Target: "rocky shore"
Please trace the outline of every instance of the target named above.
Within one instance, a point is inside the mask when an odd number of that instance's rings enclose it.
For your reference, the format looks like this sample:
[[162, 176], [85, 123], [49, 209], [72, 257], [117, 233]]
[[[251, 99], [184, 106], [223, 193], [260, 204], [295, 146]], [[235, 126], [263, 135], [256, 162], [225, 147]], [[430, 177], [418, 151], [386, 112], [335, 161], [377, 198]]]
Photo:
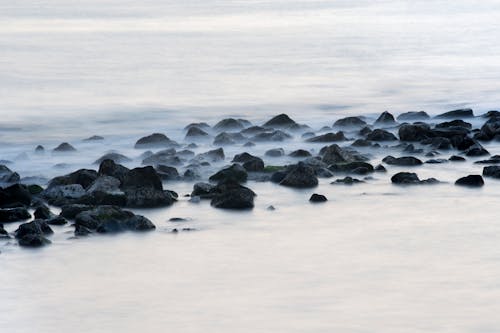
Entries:
[[[396, 186], [434, 185], [442, 182], [437, 178], [420, 179], [417, 169], [425, 164], [444, 164], [453, 165], [473, 158], [477, 173], [463, 175], [449, 186], [483, 187], [487, 178], [500, 179], [500, 155], [492, 155], [483, 146], [484, 142], [500, 141], [500, 111], [491, 111], [476, 117], [471, 109], [459, 109], [431, 117], [423, 111], [402, 113], [396, 117], [385, 111], [374, 121], [362, 116], [337, 119], [318, 129], [297, 122], [285, 114], [275, 116], [261, 124], [254, 124], [244, 119], [225, 118], [211, 126], [206, 123], [191, 123], [184, 128], [184, 139], [178, 142], [161, 133], [154, 133], [137, 139], [134, 148], [142, 154], [139, 162], [119, 152], [110, 152], [92, 159], [94, 169], [81, 169], [50, 179], [46, 184], [27, 181], [5, 161], [0, 166], [0, 241], [15, 238], [20, 246], [37, 247], [50, 244], [50, 236], [62, 225], [73, 225], [75, 237], [131, 231], [140, 232], [155, 230], [155, 226], [148, 218], [134, 213], [136, 208], [158, 208], [174, 205], [180, 196], [185, 197], [194, 205], [206, 200], [216, 209], [248, 210], [254, 208], [254, 200], [259, 194], [250, 189], [252, 182], [271, 182], [279, 186], [300, 189], [316, 188], [321, 193], [320, 179], [332, 179], [331, 185], [350, 185], [370, 182], [378, 174], [390, 174], [390, 181]], [[78, 146], [64, 141], [53, 149], [50, 154], [66, 154], [68, 159], [78, 152]], [[304, 204], [328, 204], [328, 198], [320, 193], [304, 196]], [[179, 182], [193, 182], [192, 193], [176, 193], [174, 186]], [[250, 153], [254, 148], [264, 144], [272, 147], [259, 156]], [[286, 155], [294, 159], [295, 163], [281, 164], [272, 162]], [[104, 136], [95, 135], [83, 141], [97, 144], [104, 141]], [[285, 149], [291, 140], [300, 141], [301, 147], [292, 151]], [[49, 154], [48, 149], [38, 144], [34, 149], [33, 154]], [[238, 147], [239, 154], [227, 156], [227, 147]], [[379, 163], [374, 163], [373, 153], [386, 156]], [[210, 146], [206, 151], [194, 153], [201, 145]], [[7, 226], [17, 224], [17, 229], [9, 232]], [[393, 167], [409, 169], [395, 172]]]

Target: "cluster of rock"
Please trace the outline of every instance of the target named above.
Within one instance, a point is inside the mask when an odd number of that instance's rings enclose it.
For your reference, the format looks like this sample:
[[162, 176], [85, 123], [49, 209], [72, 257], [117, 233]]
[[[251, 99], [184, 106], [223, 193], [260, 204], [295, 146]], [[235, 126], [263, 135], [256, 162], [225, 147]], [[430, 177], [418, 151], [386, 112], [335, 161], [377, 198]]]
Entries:
[[[340, 119], [316, 132], [306, 125], [298, 123], [285, 114], [281, 114], [258, 126], [243, 119], [228, 118], [220, 121], [212, 127], [205, 123], [193, 123], [185, 127], [185, 143], [179, 143], [158, 132], [138, 139], [134, 147], [145, 151], [141, 154], [141, 167], [129, 168], [124, 165], [134, 160], [117, 152], [110, 152], [94, 161], [98, 170], [82, 169], [51, 179], [46, 187], [21, 185], [21, 176], [4, 165], [0, 165], [0, 183], [8, 185], [0, 190], [0, 238], [12, 237], [2, 226], [6, 223], [33, 220], [20, 225], [13, 235], [24, 246], [39, 246], [48, 244], [52, 226], [65, 224], [72, 220], [76, 236], [98, 233], [151, 230], [156, 226], [146, 218], [137, 215], [123, 208], [165, 207], [173, 204], [179, 196], [173, 191], [164, 189], [163, 181], [202, 180], [202, 170], [212, 170], [208, 182], [195, 182], [190, 198], [193, 203], [208, 199], [213, 207], [224, 209], [253, 209], [256, 194], [244, 184], [250, 180], [269, 181], [287, 187], [302, 189], [317, 187], [320, 179], [342, 175], [331, 183], [350, 185], [370, 181], [371, 174], [387, 172], [386, 166], [401, 168], [415, 168], [423, 165], [465, 161], [469, 156], [473, 158], [490, 155], [481, 143], [500, 139], [500, 112], [491, 111], [481, 117], [486, 121], [478, 129], [466, 120], [474, 118], [472, 110], [463, 109], [448, 112], [432, 118], [423, 111], [401, 114], [397, 118], [385, 111], [370, 125], [365, 117], [348, 117]], [[299, 133], [305, 145], [314, 145], [317, 149], [297, 149], [287, 155], [297, 162], [286, 165], [266, 165], [264, 159], [271, 160], [286, 156], [285, 149], [278, 147], [269, 150], [261, 157], [245, 152], [235, 155], [230, 164], [215, 172], [210, 167], [215, 163], [224, 163], [226, 156], [223, 146], [236, 145], [251, 147], [261, 142], [282, 142], [291, 139]], [[457, 180], [455, 184], [475, 187], [484, 186], [483, 176], [500, 179], [500, 156], [496, 155], [474, 163], [484, 164], [482, 175], [468, 175]], [[433, 178], [421, 180], [415, 172], [400, 171], [391, 176], [391, 183], [399, 185], [435, 184], [440, 182]], [[371, 149], [379, 151], [390, 150], [393, 155], [388, 155], [377, 165], [371, 163]], [[63, 143], [52, 151], [66, 154], [77, 150], [68, 143]], [[194, 152], [200, 142], [210, 142], [215, 148], [198, 154]], [[324, 202], [328, 199], [320, 194], [315, 194], [310, 198], [310, 202]], [[62, 207], [61, 215], [55, 216], [46, 205]], [[88, 142], [105, 140], [98, 135], [84, 140]], [[449, 158], [435, 158], [448, 152], [452, 153]], [[38, 146], [35, 151], [42, 154], [45, 148]]]

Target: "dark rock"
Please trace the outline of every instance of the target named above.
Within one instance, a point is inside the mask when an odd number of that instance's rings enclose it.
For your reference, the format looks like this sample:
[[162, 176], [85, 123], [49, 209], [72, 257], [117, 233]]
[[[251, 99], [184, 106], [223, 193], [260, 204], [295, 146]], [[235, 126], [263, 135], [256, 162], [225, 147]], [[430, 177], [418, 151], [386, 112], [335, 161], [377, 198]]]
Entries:
[[219, 171], [215, 174], [210, 176], [209, 180], [215, 182], [224, 182], [231, 181], [241, 183], [246, 181], [248, 177], [247, 171], [239, 164], [234, 164], [229, 167], [223, 169]]
[[334, 182], [330, 183], [334, 185], [337, 184], [351, 185], [355, 184], [362, 183], [364, 182], [360, 180], [355, 178], [350, 177], [346, 177], [341, 179], [336, 179]]
[[44, 221], [49, 225], [58, 225], [58, 226], [67, 224], [68, 222], [64, 217], [60, 216], [55, 216], [57, 217], [52, 217]]
[[462, 162], [467, 160], [466, 159], [460, 156], [454, 155], [453, 155], [448, 159], [451, 161], [458, 161]]
[[127, 199], [127, 206], [132, 207], [154, 207], [171, 205], [174, 201], [174, 199], [169, 192], [163, 190], [161, 179], [153, 167], [148, 166], [146, 167], [133, 169], [128, 172], [123, 180], [121, 189], [125, 192]]
[[60, 145], [53, 149], [53, 152], [75, 152], [76, 150], [73, 146], [66, 142], [62, 143]]
[[467, 118], [474, 117], [473, 111], [474, 110], [466, 108], [468, 109], [460, 109], [447, 112], [437, 115], [436, 118]]
[[401, 141], [417, 142], [426, 139], [430, 138], [435, 136], [428, 124], [420, 123], [414, 124], [404, 124], [399, 128], [398, 133]]
[[274, 117], [268, 121], [263, 125], [264, 127], [279, 128], [287, 128], [293, 125], [294, 125], [298, 124], [287, 115], [285, 114], [281, 114]]
[[209, 134], [203, 130], [197, 127], [193, 126], [194, 127], [190, 127], [187, 132], [185, 138], [186, 140], [191, 139], [204, 139], [209, 137]]
[[92, 233], [93, 232], [89, 229], [81, 225], [77, 224], [75, 224], [75, 228], [74, 235], [77, 237], [83, 237], [88, 235]]
[[320, 178], [330, 178], [334, 176], [334, 175], [331, 171], [326, 168], [317, 168], [314, 170], [317, 177]]
[[243, 167], [246, 171], [251, 172], [259, 172], [264, 171], [265, 168], [263, 160], [257, 157], [255, 158], [244, 163], [243, 162]]
[[443, 122], [435, 125], [436, 128], [443, 128], [458, 127], [462, 127], [467, 129], [471, 129], [472, 128], [472, 124], [469, 123], [459, 119], [455, 119], [457, 120], [447, 121], [449, 122]]
[[68, 219], [73, 219], [80, 213], [84, 211], [86, 211], [94, 209], [94, 207], [89, 205], [77, 204], [70, 204], [61, 207], [61, 211], [60, 216], [61, 216]]
[[343, 149], [336, 144], [334, 144], [321, 149], [320, 153], [322, 156], [322, 161], [327, 164], [344, 163], [359, 161], [366, 161], [367, 159], [354, 150], [347, 149]]
[[25, 236], [30, 235], [49, 235], [54, 233], [48, 224], [41, 220], [35, 220], [30, 222], [22, 224], [21, 224], [15, 232], [15, 237], [18, 239], [23, 239]]
[[309, 200], [311, 202], [315, 203], [324, 202], [328, 201], [326, 197], [324, 195], [313, 193], [315, 194], [312, 194]]
[[52, 242], [46, 238], [42, 235], [38, 234], [28, 234], [24, 236], [20, 238], [19, 238], [18, 242], [20, 246], [27, 247], [39, 247], [50, 244]]
[[426, 120], [430, 118], [430, 116], [424, 111], [411, 111], [409, 112], [403, 113], [398, 116], [397, 119], [399, 121], [409, 121], [422, 120]]
[[475, 156], [473, 157], [489, 155], [489, 152], [485, 149], [478, 143], [477, 143], [465, 150], [466, 157], [467, 156]]
[[441, 137], [434, 137], [432, 138], [426, 139], [421, 141], [422, 144], [429, 144], [434, 149], [444, 150], [448, 150], [452, 148], [452, 143], [450, 139], [449, 138]]
[[340, 131], [336, 133], [328, 133], [318, 136], [310, 138], [306, 140], [307, 142], [318, 143], [323, 143], [336, 142], [343, 141], [346, 139], [344, 133]]
[[372, 146], [372, 143], [369, 141], [365, 139], [356, 139], [352, 144], [353, 147], [368, 147]]
[[[48, 206], [44, 205], [40, 205], [42, 206], [37, 207], [34, 213], [34, 218], [36, 219], [40, 219], [45, 220], [51, 218], [55, 216], [50, 210]], [[29, 218], [29, 214], [28, 212], [28, 217], [26, 218]]]
[[364, 127], [359, 131], [359, 135], [364, 136], [365, 136], [369, 135], [372, 131], [372, 129], [370, 127], [366, 126]]
[[127, 195], [123, 192], [106, 192], [97, 190], [99, 191], [94, 191], [90, 193], [87, 193], [74, 201], [79, 204], [90, 205], [96, 205], [94, 206], [104, 205], [126, 206], [128, 202]]
[[299, 158], [303, 158], [312, 156], [310, 152], [306, 150], [300, 149], [294, 151], [289, 154], [290, 157]]
[[99, 176], [105, 175], [113, 177], [120, 180], [122, 183], [126, 175], [130, 170], [127, 168], [119, 164], [117, 164], [112, 160], [107, 159], [102, 161], [99, 168], [98, 173]]
[[108, 153], [104, 155], [95, 161], [94, 164], [101, 164], [103, 161], [108, 159], [111, 160], [116, 163], [121, 163], [130, 162], [133, 160], [122, 154], [111, 152], [113, 153]]
[[214, 195], [216, 186], [208, 183], [197, 183], [195, 184], [194, 185], [193, 190], [191, 194], [191, 197], [199, 197], [202, 199], [211, 199]]
[[88, 142], [91, 141], [100, 141], [104, 140], [104, 137], [98, 135], [94, 135], [92, 136], [87, 138], [82, 141]]
[[252, 147], [256, 146], [256, 144], [250, 141], [247, 142], [242, 146], [247, 147]]
[[309, 166], [302, 162], [299, 163], [290, 167], [286, 170], [286, 176], [278, 183], [281, 185], [290, 187], [303, 188], [307, 188], [314, 187], [318, 185], [318, 180], [315, 173], [313, 168]]
[[437, 183], [440, 182], [433, 178], [431, 178], [424, 180], [420, 180], [416, 173], [404, 172], [399, 172], [391, 177], [391, 182], [394, 184], [410, 185], [417, 184], [432, 184]]
[[220, 121], [212, 128], [217, 131], [237, 131], [242, 130], [245, 126], [246, 128], [245, 123], [238, 119], [231, 118], [227, 118]]
[[460, 178], [455, 182], [455, 185], [473, 187], [481, 187], [484, 185], [484, 181], [481, 175], [468, 175], [468, 176]]
[[265, 152], [265, 156], [272, 157], [279, 157], [284, 156], [285, 152], [282, 148], [274, 148], [276, 149], [271, 149]]
[[56, 186], [67, 185], [79, 184], [85, 189], [89, 187], [97, 178], [99, 174], [95, 170], [85, 169], [81, 169], [66, 175], [53, 178], [49, 183], [48, 187], [49, 189]]
[[366, 173], [373, 172], [374, 170], [373, 166], [370, 164], [366, 162], [356, 161], [352, 162], [344, 163], [339, 163], [333, 164], [328, 167], [328, 169], [334, 172], [352, 172], [358, 169], [365, 169]]
[[0, 165], [0, 183], [12, 183], [19, 182], [20, 178], [19, 174], [10, 170], [7, 166], [3, 165]]
[[159, 176], [162, 180], [176, 180], [180, 179], [180, 176], [177, 169], [175, 167], [163, 165], [158, 165], [156, 169], [157, 172]]
[[240, 131], [241, 134], [246, 136], [247, 135], [254, 135], [268, 131], [269, 130], [265, 128], [260, 126], [251, 126], [251, 127], [244, 129]]
[[377, 125], [389, 125], [394, 124], [396, 123], [393, 115], [386, 111], [384, 111], [378, 118], [375, 122], [374, 124]]
[[247, 138], [240, 133], [231, 133], [223, 132], [219, 134], [214, 138], [213, 145], [221, 146], [228, 145], [234, 145], [234, 144], [243, 142], [247, 140]]
[[277, 131], [270, 132], [266, 132], [258, 134], [252, 137], [251, 140], [257, 142], [269, 141], [278, 142], [284, 141], [292, 138], [292, 136], [280, 130], [275, 130]]
[[204, 130], [210, 130], [211, 126], [204, 122], [199, 122], [201, 123], [192, 123], [188, 125], [183, 129], [187, 131], [191, 128], [194, 127]]
[[37, 145], [39, 146], [36, 146], [35, 150], [34, 150], [36, 154], [43, 154], [45, 152], [45, 148], [41, 145]]
[[499, 166], [493, 165], [495, 166], [487, 166], [483, 168], [483, 170], [482, 175], [485, 177], [490, 177], [500, 179], [500, 166]]
[[200, 161], [206, 161], [211, 162], [209, 163], [223, 161], [225, 158], [224, 150], [222, 148], [218, 148], [218, 149], [213, 150], [200, 154], [195, 157], [195, 160]]
[[211, 205], [216, 208], [229, 209], [250, 209], [254, 207], [254, 198], [256, 195], [253, 191], [246, 187], [242, 186], [236, 182], [229, 181], [220, 183], [216, 186], [214, 190], [214, 194], [211, 201]]
[[118, 207], [110, 206], [101, 206], [92, 210], [80, 212], [75, 219], [75, 224], [82, 226], [90, 230], [95, 230], [99, 233], [114, 233], [126, 231], [147, 231], [155, 229], [155, 225], [151, 221], [144, 217], [133, 213], [129, 211], [123, 210]]
[[380, 129], [376, 129], [366, 136], [367, 140], [374, 141], [398, 141], [397, 137], [393, 134], [387, 131]]
[[155, 166], [160, 164], [169, 165], [180, 165], [182, 164], [182, 160], [177, 156], [176, 157], [176, 153], [175, 149], [171, 148], [169, 149], [165, 149], [158, 152], [144, 159], [142, 162], [143, 165], [148, 165]]
[[421, 165], [424, 163], [419, 159], [411, 156], [407, 156], [401, 157], [396, 158], [392, 156], [386, 156], [382, 161], [389, 165], [406, 166], [416, 166]]
[[9, 209], [0, 209], [0, 223], [7, 223], [16, 222], [29, 219], [32, 217], [26, 208], [11, 208]]
[[198, 169], [191, 168], [187, 168], [189, 169], [186, 169], [183, 175], [183, 178], [186, 180], [193, 180], [201, 178], [201, 176], [197, 170]]
[[427, 164], [439, 164], [446, 163], [449, 161], [445, 159], [431, 159], [424, 162]]
[[73, 184], [71, 185], [60, 185], [52, 186], [42, 192], [42, 196], [52, 205], [57, 206], [62, 206], [68, 204], [74, 203], [86, 194], [85, 189], [79, 184]]
[[5, 230], [3, 225], [4, 224], [0, 223], [0, 239], [6, 239], [10, 238], [10, 237], [9, 233]]
[[313, 132], [306, 132], [302, 134], [301, 137], [305, 139], [308, 139], [316, 136], [317, 135]]
[[357, 127], [362, 127], [368, 125], [365, 121], [358, 117], [346, 117], [344, 118], [339, 119], [332, 125], [335, 127], [346, 127], [350, 128]]
[[0, 188], [0, 207], [8, 208], [10, 207], [29, 206], [32, 200], [32, 196], [27, 187], [27, 186], [19, 184], [15, 184], [5, 188]]
[[150, 135], [141, 138], [135, 143], [135, 148], [140, 149], [156, 148], [160, 148], [177, 147], [178, 143], [168, 138], [165, 134], [158, 133], [154, 133]]
[[476, 164], [500, 164], [500, 157], [499, 155], [495, 155], [490, 158], [486, 160], [482, 160], [474, 162]]

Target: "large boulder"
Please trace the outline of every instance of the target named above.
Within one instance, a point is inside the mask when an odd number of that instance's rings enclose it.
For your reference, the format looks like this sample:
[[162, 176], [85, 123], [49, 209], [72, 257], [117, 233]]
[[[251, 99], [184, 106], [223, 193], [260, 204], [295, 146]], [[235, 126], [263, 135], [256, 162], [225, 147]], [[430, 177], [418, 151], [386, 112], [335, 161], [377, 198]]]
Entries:
[[0, 183], [14, 183], [19, 181], [20, 177], [18, 173], [11, 171], [8, 167], [4, 165], [0, 165]]
[[327, 164], [344, 163], [359, 161], [366, 161], [367, 159], [356, 151], [354, 150], [345, 148], [345, 150], [336, 144], [334, 144], [321, 149], [320, 153], [322, 156], [322, 161]]
[[102, 176], [104, 175], [113, 177], [123, 182], [125, 176], [130, 170], [122, 165], [115, 163], [113, 160], [107, 159], [101, 162], [98, 172], [98, 176]]
[[374, 129], [372, 132], [367, 135], [366, 139], [372, 141], [398, 141], [397, 137], [393, 134], [385, 130], [381, 129]]
[[60, 185], [52, 186], [48, 188], [42, 192], [42, 196], [52, 205], [57, 206], [61, 206], [69, 204], [74, 203], [86, 194], [85, 189], [79, 184], [73, 184], [69, 185]]
[[178, 143], [168, 138], [165, 134], [159, 133], [155, 133], [141, 138], [135, 143], [135, 148], [139, 149], [158, 148], [162, 148], [177, 147]]
[[500, 166], [494, 165], [492, 166], [487, 166], [483, 168], [483, 170], [482, 175], [485, 177], [490, 177], [498, 179], [500, 179]]
[[468, 176], [460, 178], [455, 182], [455, 185], [471, 187], [481, 187], [484, 185], [484, 181], [481, 175], [468, 175]]
[[411, 121], [426, 120], [430, 118], [430, 116], [424, 111], [409, 111], [411, 112], [406, 112], [399, 115], [397, 118], [398, 121]]
[[99, 174], [95, 170], [85, 169], [81, 169], [66, 175], [53, 178], [49, 183], [48, 188], [51, 188], [56, 186], [77, 184], [82, 186], [85, 189], [89, 187], [97, 178]]
[[278, 183], [281, 185], [290, 187], [301, 188], [309, 188], [314, 187], [318, 185], [318, 179], [315, 173], [313, 168], [309, 166], [302, 162], [299, 162], [298, 164], [290, 166], [286, 171], [284, 178]]
[[167, 206], [172, 204], [175, 200], [169, 191], [164, 191], [161, 179], [153, 167], [149, 166], [130, 170], [126, 175], [121, 186], [121, 190], [125, 193], [127, 206], [132, 207], [148, 207]]
[[377, 125], [392, 125], [396, 123], [396, 122], [393, 115], [390, 113], [386, 111], [384, 111], [377, 119], [374, 124]]
[[19, 208], [1, 209], [0, 210], [0, 223], [5, 223], [16, 222], [26, 220], [31, 218], [31, 215], [26, 208], [18, 207]]
[[29, 206], [32, 200], [32, 196], [27, 186], [19, 184], [15, 184], [5, 188], [0, 188], [0, 208], [4, 208], [24, 206]]
[[101, 206], [94, 209], [81, 212], [75, 218], [75, 225], [84, 227], [87, 229], [95, 231], [99, 233], [114, 233], [126, 231], [147, 231], [155, 229], [155, 225], [151, 221], [144, 217], [114, 206]]
[[47, 235], [53, 234], [53, 232], [49, 225], [47, 225], [44, 221], [40, 220], [35, 220], [28, 223], [21, 224], [15, 232], [15, 236], [18, 241], [20, 246], [31, 247], [39, 247], [50, 243], [50, 241], [44, 237]]

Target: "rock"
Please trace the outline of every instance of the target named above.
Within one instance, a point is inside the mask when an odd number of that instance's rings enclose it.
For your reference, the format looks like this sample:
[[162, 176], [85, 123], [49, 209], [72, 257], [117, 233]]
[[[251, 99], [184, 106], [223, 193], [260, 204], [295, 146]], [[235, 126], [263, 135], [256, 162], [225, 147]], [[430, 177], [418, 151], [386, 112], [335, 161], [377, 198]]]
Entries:
[[11, 208], [9, 209], [0, 209], [0, 223], [7, 223], [16, 222], [29, 219], [32, 217], [26, 208]]
[[398, 141], [397, 137], [393, 134], [387, 131], [380, 129], [376, 129], [366, 136], [367, 140], [374, 141]]
[[399, 128], [398, 133], [401, 141], [418, 142], [435, 136], [428, 124], [420, 123], [414, 124], [404, 124]]
[[175, 217], [171, 218], [167, 221], [172, 222], [185, 222], [189, 220], [189, 219], [178, 217]]
[[445, 159], [430, 159], [424, 162], [427, 164], [439, 164], [446, 163], [449, 161]]
[[168, 138], [165, 134], [157, 133], [152, 134], [141, 138], [136, 142], [135, 147], [137, 149], [160, 148], [178, 147], [178, 143]]
[[184, 172], [183, 177], [186, 180], [193, 180], [201, 178], [201, 176], [197, 170], [198, 169], [193, 168], [189, 168]]
[[188, 130], [185, 137], [185, 141], [186, 140], [192, 139], [190, 140], [196, 139], [194, 140], [201, 139], [205, 139], [209, 137], [209, 134], [203, 130], [197, 127], [193, 126], [188, 129]]
[[300, 149], [294, 151], [289, 154], [290, 157], [299, 158], [311, 157], [312, 156], [310, 152], [306, 150]]
[[31, 247], [39, 247], [50, 243], [50, 241], [43, 236], [53, 234], [52, 229], [43, 221], [39, 220], [35, 220], [28, 223], [21, 224], [15, 232], [15, 236], [18, 241], [20, 246]]
[[364, 181], [354, 178], [350, 177], [346, 177], [342, 179], [337, 179], [333, 182], [330, 184], [338, 184], [351, 185], [360, 183], [364, 183]]
[[242, 186], [236, 182], [229, 181], [220, 183], [216, 186], [214, 190], [214, 194], [211, 201], [211, 205], [216, 208], [229, 209], [250, 209], [254, 207], [254, 198], [256, 195], [253, 191], [246, 187]]
[[446, 150], [448, 150], [452, 148], [452, 143], [450, 139], [449, 138], [441, 137], [435, 137], [433, 138], [425, 139], [420, 142], [423, 144], [430, 144], [433, 149]]
[[318, 143], [323, 143], [336, 142], [343, 141], [346, 139], [344, 133], [340, 131], [336, 133], [328, 133], [318, 136], [310, 138], [306, 140], [307, 142]]
[[126, 231], [147, 231], [155, 229], [155, 225], [151, 221], [144, 217], [133, 213], [129, 211], [123, 210], [118, 207], [110, 206], [101, 206], [92, 210], [80, 212], [75, 219], [75, 225], [82, 226], [90, 230], [94, 230], [100, 233], [116, 233]]
[[366, 136], [372, 132], [372, 129], [370, 127], [366, 126], [364, 127], [359, 131], [359, 135], [364, 136]]
[[58, 226], [67, 224], [68, 222], [64, 217], [60, 216], [55, 216], [57, 217], [52, 217], [44, 221], [49, 225], [58, 225]]
[[440, 128], [461, 127], [468, 129], [470, 129], [472, 128], [472, 124], [469, 123], [459, 119], [455, 119], [457, 120], [447, 121], [449, 122], [443, 122], [435, 125], [436, 128]]
[[389, 155], [389, 156], [385, 157], [382, 161], [389, 165], [406, 166], [416, 166], [421, 165], [424, 163], [419, 159], [411, 156], [407, 156], [395, 158], [395, 157]]
[[372, 145], [373, 144], [369, 141], [365, 139], [356, 139], [351, 145], [351, 146], [356, 147], [371, 147]]
[[232, 118], [228, 118], [220, 121], [212, 128], [217, 131], [237, 131], [241, 130], [245, 127], [246, 123], [241, 120], [239, 120]]
[[376, 172], [387, 172], [386, 168], [381, 164], [380, 164], [378, 165], [374, 168], [375, 173]]
[[246, 142], [243, 146], [244, 147], [252, 147], [256, 146], [256, 144], [250, 141]]
[[120, 191], [120, 187], [121, 183], [120, 180], [114, 177], [105, 175], [101, 175], [92, 183], [86, 191], [88, 192], [86, 193], [100, 192], [104, 192], [113, 193], [122, 192]]
[[214, 195], [216, 186], [208, 183], [197, 183], [195, 184], [194, 185], [193, 190], [191, 194], [191, 197], [198, 197], [202, 199], [211, 199]]
[[[403, 150], [404, 153], [415, 154], [419, 154], [423, 153], [423, 149], [416, 149], [414, 145], [412, 144], [408, 144]], [[403, 143], [402, 145], [399, 146], [403, 146]]]
[[314, 187], [318, 185], [318, 180], [315, 173], [313, 168], [309, 166], [302, 162], [299, 162], [298, 164], [290, 166], [286, 171], [286, 176], [278, 183], [281, 185], [290, 187], [301, 188], [307, 188]]
[[462, 162], [467, 160], [466, 159], [460, 156], [454, 155], [453, 155], [448, 159], [451, 161], [458, 161]]
[[42, 196], [52, 205], [57, 206], [61, 206], [75, 202], [86, 194], [85, 189], [79, 184], [74, 184], [70, 185], [62, 185], [52, 186], [42, 192]]
[[500, 157], [499, 155], [495, 155], [490, 158], [485, 160], [475, 161], [474, 164], [500, 164]]
[[276, 142], [284, 141], [292, 138], [292, 136], [282, 131], [278, 130], [271, 132], [266, 132], [258, 134], [252, 137], [251, 140], [257, 142], [271, 141]]
[[45, 153], [45, 148], [41, 145], [37, 145], [39, 146], [36, 146], [34, 151], [35, 151], [36, 154], [41, 154]]
[[[37, 207], [34, 213], [34, 218], [36, 219], [40, 219], [45, 220], [51, 218], [55, 216], [50, 210], [48, 206], [44, 205], [41, 205]], [[30, 218], [29, 213], [27, 218]]]
[[43, 236], [38, 234], [27, 234], [18, 240], [19, 245], [25, 247], [39, 247], [50, 244], [52, 242]]
[[247, 139], [246, 137], [239, 133], [231, 133], [223, 132], [219, 134], [214, 138], [213, 145], [220, 146], [228, 145], [232, 145], [246, 141]]
[[19, 184], [15, 184], [5, 188], [0, 188], [0, 208], [5, 208], [25, 206], [29, 206], [32, 200], [32, 196], [27, 187], [27, 186]]
[[61, 216], [68, 219], [73, 219], [80, 213], [84, 211], [86, 211], [94, 209], [94, 207], [90, 205], [76, 204], [69, 204], [61, 207], [61, 211], [60, 216]]
[[455, 185], [473, 187], [481, 187], [484, 185], [484, 181], [481, 175], [468, 175], [468, 176], [460, 178], [455, 182]]
[[164, 191], [161, 180], [155, 169], [149, 166], [141, 168], [136, 168], [129, 171], [126, 175], [122, 183], [121, 190], [126, 194], [126, 205], [130, 207], [154, 207], [171, 205], [175, 201], [171, 194], [167, 191]]
[[75, 152], [76, 150], [73, 146], [66, 142], [62, 143], [60, 145], [53, 149], [53, 152]]
[[317, 177], [320, 178], [330, 178], [334, 176], [334, 175], [331, 171], [326, 168], [318, 168], [314, 170]]
[[327, 164], [346, 163], [358, 161], [364, 161], [367, 159], [361, 155], [357, 152], [355, 150], [343, 149], [336, 144], [334, 144], [324, 148], [319, 152], [322, 156], [322, 161]]
[[3, 225], [4, 224], [0, 223], [0, 239], [6, 239], [10, 238], [10, 237], [9, 233], [5, 230]]
[[272, 157], [280, 157], [284, 156], [285, 152], [284, 149], [280, 148], [274, 148], [276, 149], [271, 149], [265, 152], [265, 156]]
[[19, 174], [10, 170], [7, 166], [3, 165], [0, 165], [0, 183], [14, 183], [19, 182], [20, 178]]
[[329, 170], [335, 172], [352, 172], [356, 170], [363, 169], [367, 170], [366, 171], [366, 172], [361, 174], [369, 173], [374, 171], [374, 167], [370, 164], [366, 162], [362, 162], [354, 161], [355, 162], [339, 163], [333, 164], [328, 167]]
[[229, 167], [223, 169], [219, 171], [214, 175], [210, 176], [209, 180], [213, 182], [224, 182], [231, 181], [241, 183], [247, 181], [248, 175], [245, 169], [241, 165], [237, 164], [234, 164]]
[[122, 154], [111, 152], [113, 153], [108, 153], [104, 155], [95, 161], [94, 164], [101, 164], [103, 161], [108, 159], [111, 160], [116, 163], [123, 163], [130, 162], [133, 160]]
[[378, 118], [375, 122], [374, 124], [377, 125], [391, 125], [396, 123], [393, 115], [386, 111], [384, 111]]
[[206, 131], [211, 129], [210, 125], [204, 122], [199, 122], [201, 123], [192, 123], [188, 125], [184, 128], [184, 130], [188, 131], [190, 128], [195, 127]]
[[328, 201], [327, 199], [324, 195], [313, 193], [315, 194], [312, 194], [309, 200], [310, 202], [315, 203], [324, 202]]
[[298, 124], [287, 115], [285, 114], [281, 114], [274, 117], [268, 121], [263, 125], [264, 127], [277, 128], [287, 128]]
[[473, 156], [475, 157], [480, 156], [489, 155], [489, 152], [485, 149], [478, 143], [475, 144], [471, 146], [467, 149], [465, 151], [466, 156]]
[[84, 189], [89, 187], [97, 178], [99, 174], [95, 170], [85, 169], [81, 169], [66, 175], [53, 178], [49, 183], [48, 187], [49, 189], [56, 186], [77, 184], [82, 186]]
[[420, 180], [416, 173], [404, 172], [401, 172], [397, 173], [391, 177], [391, 182], [394, 184], [406, 185], [421, 184], [432, 184], [440, 182], [434, 178], [430, 178], [425, 180]]
[[485, 177], [490, 177], [500, 179], [500, 166], [495, 165], [493, 166], [487, 166], [483, 168], [483, 170], [482, 175]]
[[247, 128], [240, 131], [241, 134], [246, 136], [247, 135], [254, 135], [268, 131], [269, 130], [265, 128], [260, 126], [253, 126], [248, 128]]
[[98, 176], [102, 176], [104, 175], [113, 177], [123, 182], [124, 179], [126, 175], [130, 170], [127, 168], [119, 164], [116, 164], [113, 160], [107, 159], [108, 160], [103, 160], [100, 165], [98, 172]]
[[474, 117], [473, 110], [469, 108], [465, 109], [462, 109], [454, 110], [443, 113], [436, 116], [436, 118], [467, 118]]
[[159, 176], [162, 180], [166, 180], [170, 181], [175, 180], [179, 180], [180, 176], [177, 169], [174, 167], [163, 165], [158, 165], [156, 169], [157, 172]]
[[98, 135], [94, 135], [90, 137], [83, 140], [85, 142], [96, 141], [100, 141], [104, 140], [104, 137]]
[[359, 117], [346, 117], [344, 118], [338, 119], [333, 125], [333, 127], [345, 127], [352, 128], [359, 127], [363, 127], [367, 125], [367, 123]]
[[301, 137], [305, 139], [308, 139], [316, 136], [317, 135], [313, 132], [306, 132], [302, 134]]
[[255, 158], [244, 163], [243, 162], [243, 167], [246, 171], [251, 172], [260, 172], [264, 171], [265, 168], [263, 160], [257, 157]]
[[216, 162], [223, 161], [225, 158], [225, 156], [223, 148], [219, 148], [214, 150], [213, 150], [197, 155], [194, 159], [194, 160], [199, 161], [207, 161], [211, 163]]
[[74, 235], [77, 237], [83, 237], [88, 235], [92, 233], [93, 232], [89, 229], [81, 225], [76, 224], [75, 227]]
[[182, 160], [177, 156], [176, 157], [176, 153], [175, 149], [171, 148], [169, 149], [165, 149], [153, 154], [142, 161], [143, 166], [144, 165], [148, 165], [155, 166], [160, 164], [169, 165], [180, 165], [182, 164]]
[[425, 120], [430, 119], [430, 116], [424, 111], [411, 111], [409, 112], [403, 113], [398, 116], [397, 119], [399, 121], [406, 121]]

